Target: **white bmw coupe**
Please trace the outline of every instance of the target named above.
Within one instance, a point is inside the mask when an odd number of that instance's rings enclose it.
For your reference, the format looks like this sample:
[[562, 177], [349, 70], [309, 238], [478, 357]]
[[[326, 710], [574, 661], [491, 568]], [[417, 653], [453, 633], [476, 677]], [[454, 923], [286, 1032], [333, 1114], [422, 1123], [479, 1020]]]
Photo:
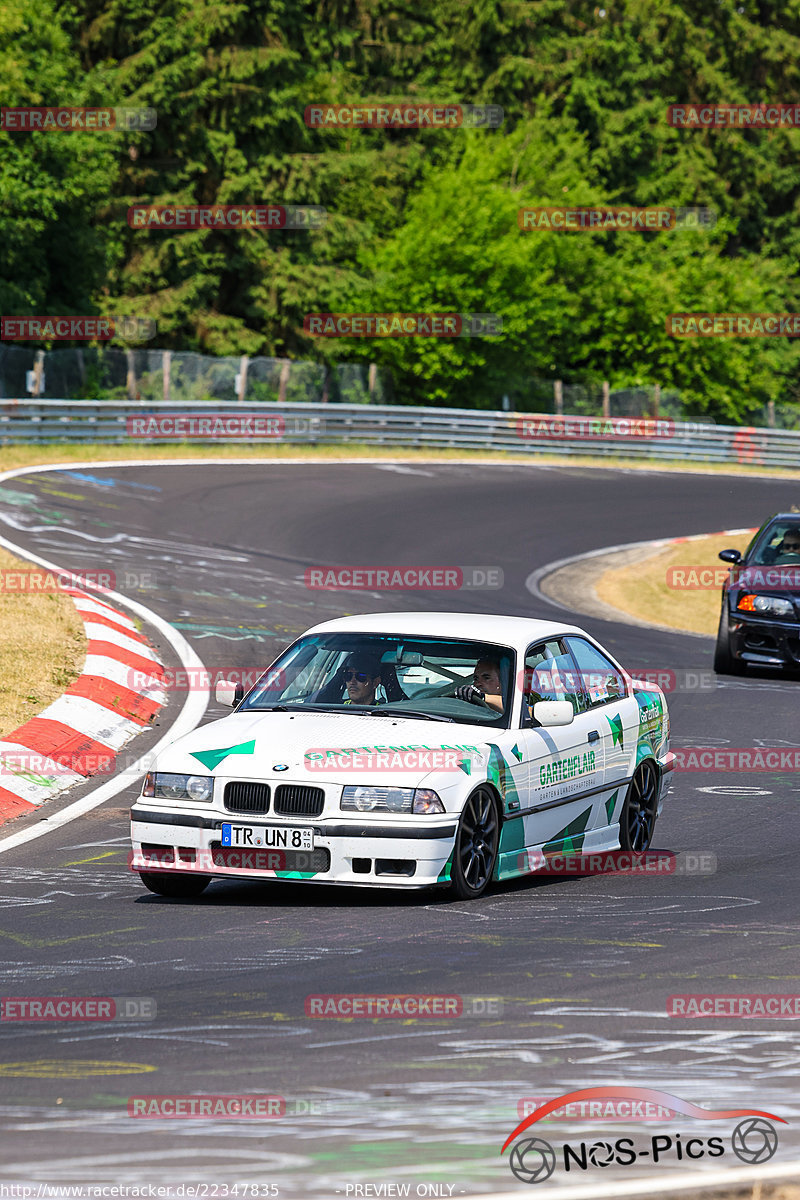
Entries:
[[217, 701], [232, 705], [233, 713], [184, 735], [159, 755], [132, 810], [132, 868], [151, 891], [170, 897], [195, 897], [215, 878], [239, 878], [401, 888], [447, 885], [459, 899], [478, 898], [492, 881], [538, 873], [556, 854], [648, 850], [663, 800], [663, 778], [673, 768], [666, 701], [659, 687], [634, 680], [592, 637], [577, 627], [517, 617], [417, 612], [350, 616], [317, 625], [287, 648], [243, 698], [232, 684], [217, 684]]

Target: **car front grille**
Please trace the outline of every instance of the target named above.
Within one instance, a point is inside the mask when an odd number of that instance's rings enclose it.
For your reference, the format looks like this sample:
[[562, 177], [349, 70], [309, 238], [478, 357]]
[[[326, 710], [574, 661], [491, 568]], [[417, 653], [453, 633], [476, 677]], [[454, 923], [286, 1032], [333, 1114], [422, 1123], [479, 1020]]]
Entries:
[[275, 814], [288, 815], [318, 816], [323, 812], [324, 802], [324, 792], [323, 788], [298, 785], [285, 784], [277, 787], [275, 795], [274, 810]]
[[267, 784], [245, 781], [233, 781], [226, 784], [224, 792], [224, 805], [228, 811], [240, 813], [265, 813], [269, 811], [270, 803], [270, 788]]

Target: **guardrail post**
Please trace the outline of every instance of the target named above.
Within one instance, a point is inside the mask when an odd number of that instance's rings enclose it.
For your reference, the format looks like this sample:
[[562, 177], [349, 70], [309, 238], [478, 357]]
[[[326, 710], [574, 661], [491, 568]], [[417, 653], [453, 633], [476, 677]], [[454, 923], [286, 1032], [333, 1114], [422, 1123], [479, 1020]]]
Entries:
[[288, 384], [291, 367], [291, 361], [287, 359], [282, 364], [279, 382], [279, 389], [278, 400], [280, 404], [286, 402], [286, 392]]
[[237, 378], [238, 383], [237, 396], [238, 403], [243, 403], [245, 398], [247, 382], [247, 375], [249, 359], [247, 355], [242, 355], [240, 361], [239, 372]]
[[130, 348], [126, 348], [127, 372], [126, 382], [127, 390], [128, 400], [135, 401], [137, 397], [137, 386], [136, 381], [134, 351]]
[[165, 403], [170, 403], [171, 363], [172, 352], [168, 350], [163, 352], [162, 360], [163, 380], [163, 398]]
[[31, 394], [35, 399], [41, 395], [44, 371], [44, 351], [38, 350], [36, 354], [33, 372], [33, 382], [34, 386]]
[[563, 416], [563, 397], [562, 380], [554, 380], [554, 410], [556, 415]]
[[610, 417], [610, 386], [608, 381], [604, 380], [602, 384], [602, 415], [605, 419]]

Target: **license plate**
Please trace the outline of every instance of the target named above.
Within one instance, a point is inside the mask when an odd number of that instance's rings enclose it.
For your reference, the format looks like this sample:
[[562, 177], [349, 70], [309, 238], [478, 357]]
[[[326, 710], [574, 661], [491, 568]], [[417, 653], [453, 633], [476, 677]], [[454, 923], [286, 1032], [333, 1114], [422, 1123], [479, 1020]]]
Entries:
[[221, 845], [244, 848], [261, 847], [272, 849], [304, 850], [309, 851], [314, 850], [314, 829], [306, 827], [237, 825], [223, 822], [222, 827]]

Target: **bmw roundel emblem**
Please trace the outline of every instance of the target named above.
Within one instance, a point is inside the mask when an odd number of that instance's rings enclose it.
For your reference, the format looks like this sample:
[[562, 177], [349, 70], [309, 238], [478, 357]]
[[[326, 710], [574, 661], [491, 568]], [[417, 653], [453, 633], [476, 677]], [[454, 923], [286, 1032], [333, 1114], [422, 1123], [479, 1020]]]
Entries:
[[274, 763], [273, 770], [277, 772], [282, 772], [288, 770], [288, 764], [280, 763], [275, 765]]

